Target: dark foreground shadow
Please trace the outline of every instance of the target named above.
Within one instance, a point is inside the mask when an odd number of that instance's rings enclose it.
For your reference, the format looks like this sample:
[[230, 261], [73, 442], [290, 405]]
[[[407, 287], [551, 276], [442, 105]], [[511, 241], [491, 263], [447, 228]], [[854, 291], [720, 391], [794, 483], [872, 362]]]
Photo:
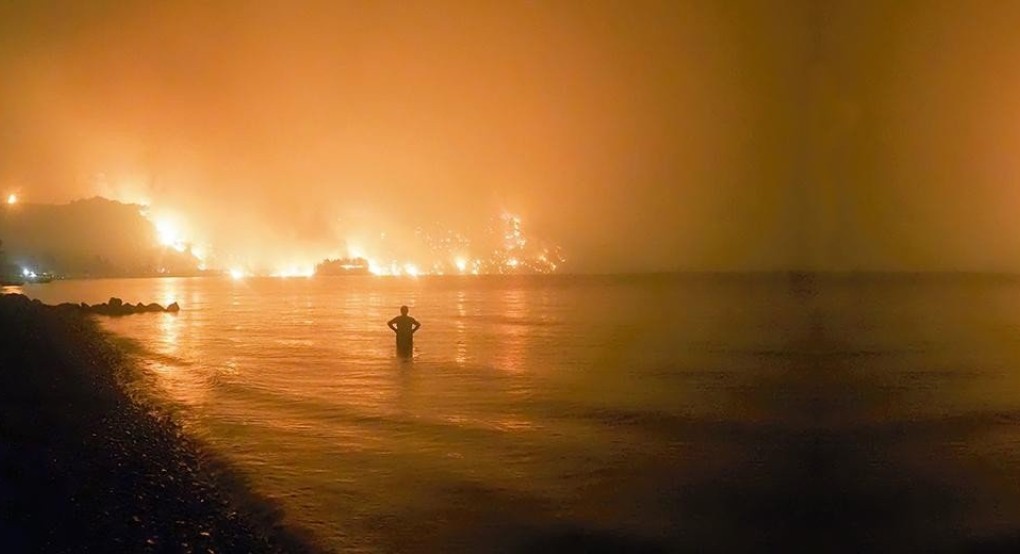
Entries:
[[5, 552], [306, 552], [317, 550], [307, 535], [282, 525], [282, 513], [275, 504], [253, 493], [244, 479], [201, 444], [186, 435], [166, 410], [130, 396], [122, 384], [138, 376], [121, 351], [111, 345], [88, 319], [29, 302], [25, 297], [0, 296], [0, 499], [0, 542]]

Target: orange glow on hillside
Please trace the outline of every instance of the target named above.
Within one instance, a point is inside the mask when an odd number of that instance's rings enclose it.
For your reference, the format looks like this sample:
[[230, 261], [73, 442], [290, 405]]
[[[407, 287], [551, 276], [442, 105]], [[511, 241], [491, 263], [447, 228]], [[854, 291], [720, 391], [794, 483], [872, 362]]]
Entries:
[[474, 275], [528, 273], [554, 273], [563, 261], [558, 246], [546, 246], [526, 235], [522, 217], [506, 211], [494, 219], [485, 236], [469, 237], [441, 226], [427, 230], [420, 227], [402, 241], [396, 241], [385, 232], [377, 233], [370, 229], [355, 229], [350, 233], [362, 239], [352, 241], [339, 234], [335, 239], [337, 246], [330, 250], [328, 245], [312, 251], [293, 249], [284, 260], [273, 261], [272, 252], [267, 252], [261, 257], [250, 257], [243, 252], [228, 252], [207, 241], [199, 240], [187, 232], [184, 223], [187, 219], [163, 210], [153, 210], [146, 206], [140, 212], [152, 223], [157, 245], [190, 256], [197, 261], [194, 269], [219, 272], [234, 279], [240, 279], [251, 276], [269, 276], [283, 278], [310, 277], [316, 274], [316, 266], [325, 261], [333, 260], [332, 272], [413, 278], [429, 275]]
[[175, 222], [167, 218], [156, 218], [155, 224], [158, 240], [161, 245], [171, 247], [178, 251], [182, 251], [186, 248], [183, 236], [179, 227]]

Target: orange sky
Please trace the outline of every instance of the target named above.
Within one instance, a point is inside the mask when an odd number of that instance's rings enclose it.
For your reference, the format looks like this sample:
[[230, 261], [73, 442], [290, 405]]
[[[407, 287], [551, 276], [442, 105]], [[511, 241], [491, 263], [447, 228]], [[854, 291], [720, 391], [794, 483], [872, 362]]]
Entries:
[[809, 154], [810, 210], [805, 225], [815, 230], [809, 249], [812, 262], [819, 266], [846, 269], [1020, 271], [1020, 221], [1015, 210], [1020, 204], [1020, 159], [1015, 155], [1020, 145], [1020, 65], [1016, 60], [1020, 39], [1015, 23], [1020, 19], [1020, 2], [926, 0], [897, 2], [839, 2], [817, 14], [817, 41], [810, 79], [811, 147]]
[[1020, 168], [1012, 152], [1020, 143], [1018, 109], [1020, 33], [1014, 31], [1020, 3], [933, 1], [913, 2], [347, 2], [293, 3], [5, 2], [0, 16], [0, 190], [18, 189], [26, 200], [61, 202], [98, 193], [143, 196], [186, 215], [218, 244], [247, 250], [325, 248], [342, 240], [344, 222], [370, 221], [397, 234], [433, 221], [469, 231], [506, 208], [522, 214], [532, 230], [563, 245], [577, 270], [710, 269], [1020, 269], [1020, 220], [1012, 214]]

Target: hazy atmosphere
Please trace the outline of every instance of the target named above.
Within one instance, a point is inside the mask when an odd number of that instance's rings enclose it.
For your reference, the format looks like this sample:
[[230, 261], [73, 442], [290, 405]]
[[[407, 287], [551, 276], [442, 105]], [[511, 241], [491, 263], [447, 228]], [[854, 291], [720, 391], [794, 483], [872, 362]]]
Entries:
[[324, 1], [0, 0], [0, 499], [2, 552], [717, 552], [1020, 552], [1020, 219], [1012, 209], [1020, 203], [1020, 0]]
[[63, 202], [94, 195], [149, 204], [182, 220], [193, 236], [231, 250], [330, 251], [374, 225], [400, 235], [422, 224], [440, 224], [470, 235], [505, 210], [519, 215], [535, 234], [562, 246], [572, 270], [715, 269], [769, 269], [800, 264], [795, 221], [806, 210], [797, 196], [805, 47], [805, 12], [797, 4], [678, 2], [633, 4], [595, 3], [241, 3], [7, 2], [2, 9], [0, 188], [19, 192], [25, 202]]
[[1020, 142], [1020, 125], [1016, 96], [1020, 88], [1020, 69], [1014, 59], [1020, 40], [1012, 24], [1020, 15], [1020, 2], [915, 1], [911, 2], [833, 2], [815, 8], [810, 75], [803, 83], [812, 107], [807, 172], [810, 210], [804, 216], [813, 237], [811, 261], [819, 267], [841, 269], [1020, 271], [1020, 222], [1013, 211], [1020, 168], [1014, 150]]
[[[1020, 230], [1010, 208], [1018, 166], [1009, 147], [1020, 139], [1014, 99], [1020, 76], [1009, 56], [1020, 43], [1011, 26], [1020, 4], [998, 2], [856, 2], [406, 3], [5, 2], [0, 9], [0, 190], [29, 202], [64, 203], [93, 195], [144, 204], [174, 220], [188, 239], [244, 259], [361, 254], [384, 232], [396, 244], [422, 226], [441, 227], [474, 239], [504, 213], [518, 215], [533, 239], [561, 247], [568, 271], [823, 269], [846, 270], [1018, 270]], [[412, 251], [419, 247], [404, 241], [389, 251]]]

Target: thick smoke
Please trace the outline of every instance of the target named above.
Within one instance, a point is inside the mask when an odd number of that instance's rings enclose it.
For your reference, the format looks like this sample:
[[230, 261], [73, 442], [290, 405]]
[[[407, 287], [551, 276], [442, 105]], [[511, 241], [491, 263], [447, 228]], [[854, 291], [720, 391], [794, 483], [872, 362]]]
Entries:
[[[599, 3], [339, 3], [75, 2], [4, 2], [0, 12], [0, 189], [18, 190], [31, 202], [62, 202], [100, 194], [131, 202], [143, 201], [184, 221], [195, 237], [230, 256], [265, 264], [281, 258], [342, 254], [351, 237], [384, 228], [393, 236], [412, 236], [419, 227], [437, 224], [471, 235], [505, 211], [520, 214], [534, 234], [563, 247], [574, 270], [718, 269], [771, 269], [800, 264], [794, 211], [799, 209], [793, 167], [800, 150], [798, 108], [806, 35], [802, 8], [792, 3], [783, 10], [758, 2], [605, 4]], [[370, 228], [350, 230], [356, 220], [369, 220]]]

